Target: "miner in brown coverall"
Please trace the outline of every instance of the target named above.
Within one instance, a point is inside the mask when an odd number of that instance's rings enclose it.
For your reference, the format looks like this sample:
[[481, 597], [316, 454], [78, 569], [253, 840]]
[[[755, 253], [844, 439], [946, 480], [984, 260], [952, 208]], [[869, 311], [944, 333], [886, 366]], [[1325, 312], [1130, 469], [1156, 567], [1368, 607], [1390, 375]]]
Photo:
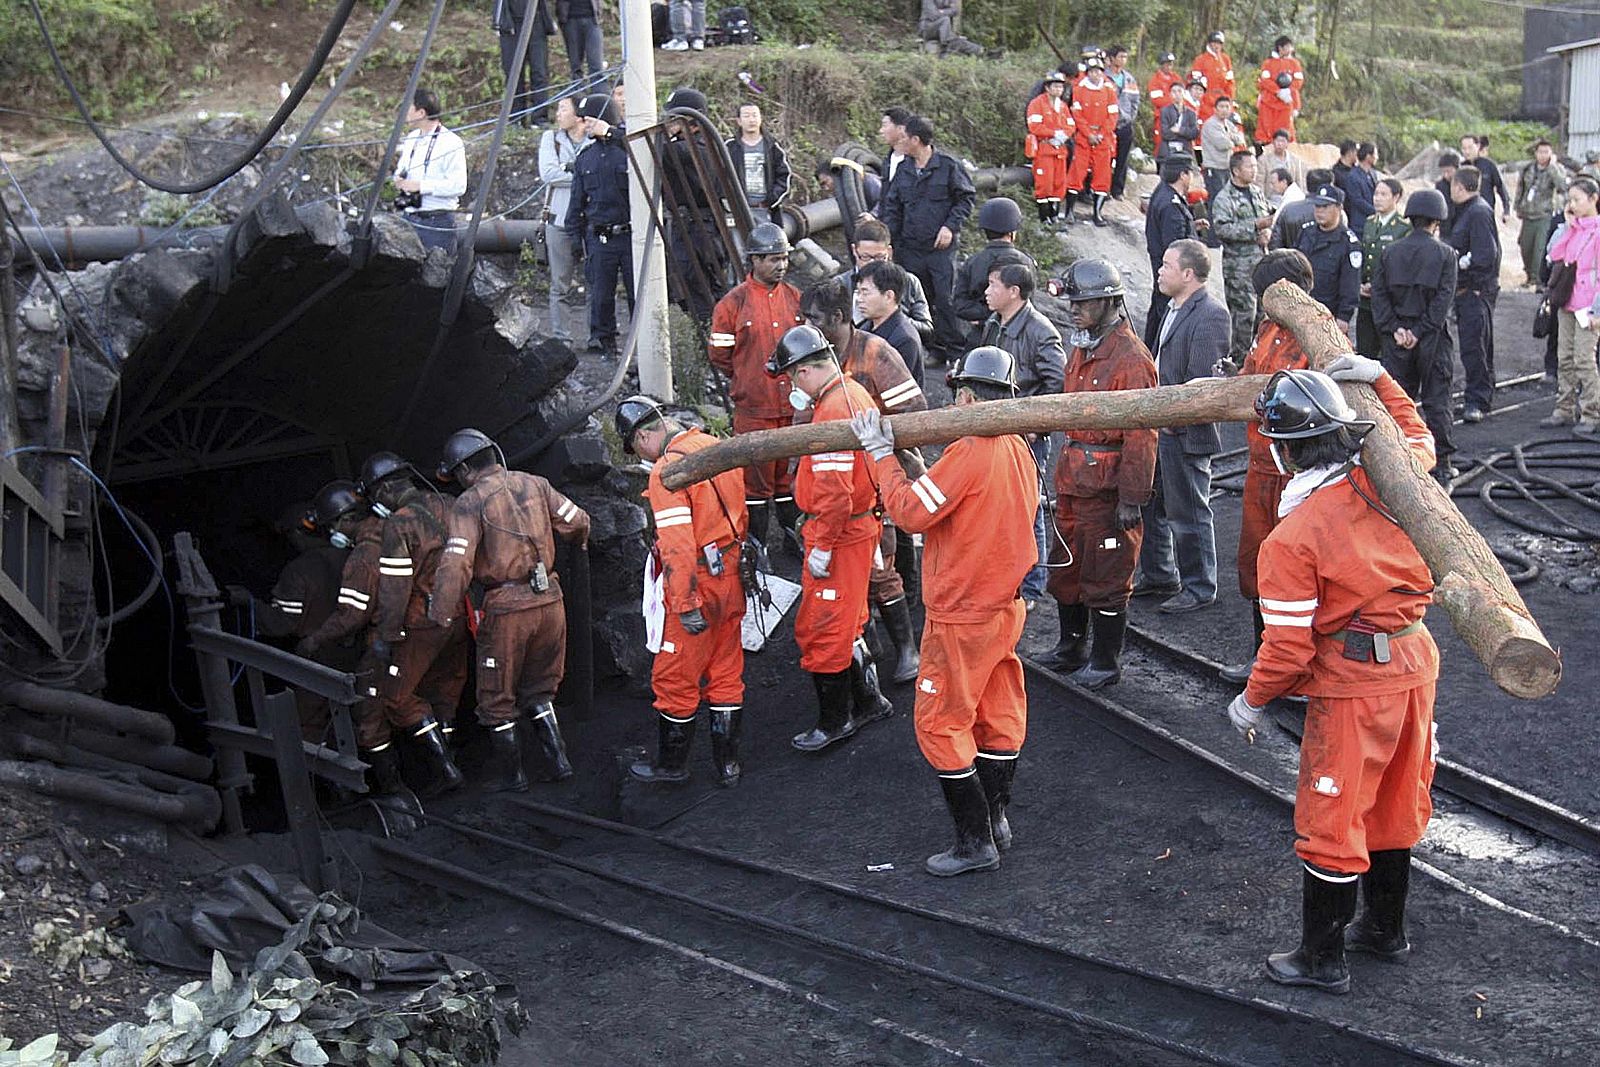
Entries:
[[465, 613], [448, 626], [436, 626], [427, 616], [445, 539], [448, 505], [438, 492], [418, 486], [411, 464], [392, 452], [377, 452], [364, 462], [360, 486], [375, 513], [383, 519], [378, 591], [374, 610], [375, 650], [380, 662], [387, 658], [381, 691], [384, 713], [392, 729], [404, 732], [419, 764], [427, 769], [428, 779], [419, 793], [433, 796], [458, 787], [463, 779], [445, 745], [467, 677], [469, 653]]
[[566, 631], [562, 592], [554, 567], [555, 538], [586, 544], [590, 526], [589, 515], [538, 476], [508, 469], [496, 444], [479, 430], [467, 428], [446, 440], [438, 474], [465, 487], [449, 513], [448, 535], [436, 576], [428, 618], [446, 627], [462, 612], [468, 583], [475, 581], [483, 587], [482, 618], [477, 629], [477, 716], [489, 730], [491, 757], [483, 786], [488, 791], [523, 791], [527, 786], [519, 724], [527, 712], [544, 759], [547, 780], [561, 780], [573, 774], [552, 701], [564, 674]]

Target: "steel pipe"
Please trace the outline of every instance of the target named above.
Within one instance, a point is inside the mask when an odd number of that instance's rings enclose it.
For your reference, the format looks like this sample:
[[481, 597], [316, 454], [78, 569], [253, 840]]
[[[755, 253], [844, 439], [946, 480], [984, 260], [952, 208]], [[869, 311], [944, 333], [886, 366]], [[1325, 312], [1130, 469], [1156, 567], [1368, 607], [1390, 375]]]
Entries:
[[9, 704], [37, 714], [69, 718], [105, 729], [122, 731], [162, 745], [172, 745], [176, 739], [173, 723], [165, 716], [138, 708], [112, 703], [91, 695], [19, 681], [0, 685], [0, 704]]

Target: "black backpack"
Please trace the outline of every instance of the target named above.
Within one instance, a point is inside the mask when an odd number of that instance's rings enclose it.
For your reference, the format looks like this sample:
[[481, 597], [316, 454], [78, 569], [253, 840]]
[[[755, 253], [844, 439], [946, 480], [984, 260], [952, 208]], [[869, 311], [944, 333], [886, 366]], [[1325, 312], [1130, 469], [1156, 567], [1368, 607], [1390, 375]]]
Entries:
[[759, 39], [749, 15], [748, 9], [742, 5], [722, 9], [718, 15], [718, 23], [721, 33], [722, 44], [755, 44]]

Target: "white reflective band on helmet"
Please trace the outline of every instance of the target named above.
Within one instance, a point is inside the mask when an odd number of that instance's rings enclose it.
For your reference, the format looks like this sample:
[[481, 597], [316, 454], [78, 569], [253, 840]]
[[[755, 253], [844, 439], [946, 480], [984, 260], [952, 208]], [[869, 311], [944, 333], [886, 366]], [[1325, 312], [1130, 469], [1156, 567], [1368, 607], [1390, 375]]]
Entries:
[[558, 518], [564, 522], [571, 522], [574, 518], [578, 511], [577, 505], [570, 500], [566, 500], [557, 512]]
[[896, 407], [921, 394], [920, 388], [914, 380], [908, 379], [907, 381], [883, 391], [881, 397], [886, 407]]

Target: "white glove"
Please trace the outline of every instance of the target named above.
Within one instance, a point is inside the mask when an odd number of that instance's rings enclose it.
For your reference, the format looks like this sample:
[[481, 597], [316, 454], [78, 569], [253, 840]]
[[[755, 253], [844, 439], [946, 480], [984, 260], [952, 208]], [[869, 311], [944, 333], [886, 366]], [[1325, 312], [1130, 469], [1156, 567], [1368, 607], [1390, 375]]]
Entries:
[[1256, 731], [1266, 724], [1266, 715], [1264, 709], [1255, 707], [1249, 704], [1242, 693], [1233, 699], [1227, 709], [1228, 718], [1231, 724], [1247, 742], [1253, 743]]
[[806, 560], [806, 568], [813, 578], [822, 579], [830, 576], [829, 566], [831, 562], [832, 551], [818, 548], [811, 548], [808, 553]]
[[1458, 258], [1458, 269], [1465, 270], [1470, 268], [1472, 263], [1472, 254], [1469, 252], [1462, 255]]
[[1292, 103], [1292, 91], [1288, 88], [1280, 88], [1276, 94], [1279, 100], [1286, 104]]
[[1382, 376], [1385, 370], [1379, 361], [1354, 353], [1339, 356], [1325, 367], [1327, 374], [1336, 381], [1360, 382], [1370, 384]]
[[1068, 138], [1065, 130], [1057, 130], [1050, 138], [1052, 145], [1058, 147], [1064, 146]]
[[869, 408], [853, 415], [850, 420], [852, 428], [861, 446], [875, 461], [892, 455], [894, 451], [894, 438], [892, 426], [884, 419], [876, 408]]

